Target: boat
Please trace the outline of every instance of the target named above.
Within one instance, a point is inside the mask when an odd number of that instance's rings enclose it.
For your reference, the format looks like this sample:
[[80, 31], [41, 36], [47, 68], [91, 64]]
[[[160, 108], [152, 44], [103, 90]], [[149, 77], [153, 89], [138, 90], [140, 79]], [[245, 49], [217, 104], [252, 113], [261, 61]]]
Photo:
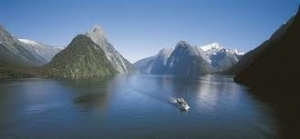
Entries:
[[187, 110], [190, 108], [186, 102], [183, 98], [177, 98], [176, 101], [179, 106], [180, 109]]

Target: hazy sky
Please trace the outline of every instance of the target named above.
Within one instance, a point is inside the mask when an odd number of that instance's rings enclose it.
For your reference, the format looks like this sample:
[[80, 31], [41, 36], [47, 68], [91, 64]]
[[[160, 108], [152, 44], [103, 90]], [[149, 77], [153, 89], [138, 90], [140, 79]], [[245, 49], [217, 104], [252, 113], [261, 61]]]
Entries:
[[284, 23], [297, 12], [300, 0], [0, 0], [0, 23], [13, 34], [20, 38], [26, 38], [52, 45], [66, 45], [70, 43], [73, 37], [90, 29], [97, 23], [104, 29], [109, 40], [118, 51], [126, 58], [132, 62], [148, 56], [156, 54], [159, 50], [165, 47], [174, 47], [179, 40], [184, 40], [188, 42], [192, 45], [202, 45], [217, 42], [226, 47], [231, 48], [236, 48], [245, 52], [254, 48], [268, 38], [280, 25]]

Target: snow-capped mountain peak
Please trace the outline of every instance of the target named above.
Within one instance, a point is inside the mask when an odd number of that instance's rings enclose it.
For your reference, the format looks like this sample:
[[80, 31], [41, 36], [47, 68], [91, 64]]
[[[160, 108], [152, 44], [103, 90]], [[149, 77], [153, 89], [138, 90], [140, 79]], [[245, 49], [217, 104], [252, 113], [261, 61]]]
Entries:
[[62, 50], [63, 50], [63, 48], [51, 46], [50, 45], [46, 45], [42, 43], [37, 42], [32, 40], [26, 39], [18, 39], [21, 43], [21, 45], [31, 53], [35, 55], [38, 58], [42, 58], [43, 60], [50, 61], [54, 56], [56, 54]]
[[[210, 44], [198, 47], [196, 48], [203, 50], [205, 54], [206, 60], [209, 63], [214, 67], [218, 67], [218, 66], [224, 57], [228, 57], [225, 60], [229, 58], [233, 61], [234, 61], [234, 63], [238, 61], [238, 58], [244, 54], [245, 53], [240, 52], [236, 49], [230, 49], [223, 47], [219, 44], [215, 42]], [[229, 61], [226, 62], [228, 63], [226, 64], [222, 63], [225, 64], [221, 67], [225, 68], [224, 67], [228, 68], [231, 65], [229, 64], [228, 66]], [[228, 65], [227, 66], [223, 66], [225, 65]]]
[[206, 45], [198, 47], [198, 48], [202, 49], [205, 53], [207, 55], [215, 54], [222, 51], [226, 52], [230, 52], [235, 54], [238, 55], [244, 55], [244, 53], [239, 51], [236, 49], [229, 49], [222, 46], [218, 43], [215, 42], [207, 45]]
[[[222, 51], [226, 52], [224, 51], [229, 51], [229, 50], [223, 47], [218, 43], [215, 42], [207, 45], [206, 45], [198, 47], [198, 49], [199, 49], [203, 50], [207, 58], [208, 59], [210, 59], [208, 58], [212, 56], [210, 55], [215, 55], [220, 52]], [[208, 61], [209, 63], [212, 62], [208, 60]]]
[[24, 39], [18, 39], [19, 41], [25, 43], [26, 44], [39, 45], [39, 43], [32, 40]]
[[207, 44], [209, 45], [200, 46], [201, 49], [205, 52], [206, 52], [213, 49], [215, 50], [219, 50], [224, 49], [219, 43], [213, 42], [215, 43]]

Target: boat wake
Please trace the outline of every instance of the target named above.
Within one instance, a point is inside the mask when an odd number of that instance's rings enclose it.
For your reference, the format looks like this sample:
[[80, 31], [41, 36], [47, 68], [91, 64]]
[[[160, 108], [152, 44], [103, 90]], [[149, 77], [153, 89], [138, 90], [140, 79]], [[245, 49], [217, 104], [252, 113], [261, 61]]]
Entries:
[[184, 110], [188, 110], [190, 108], [184, 100], [183, 98], [178, 98], [170, 96], [164, 96], [166, 97], [160, 96], [162, 97], [156, 96], [153, 92], [149, 92], [141, 89], [135, 88], [130, 88], [134, 91], [147, 96], [155, 99], [161, 102], [169, 104], [174, 106], [180, 109]]
[[177, 103], [177, 100], [173, 97], [169, 96], [169, 98], [168, 98], [171, 103]]

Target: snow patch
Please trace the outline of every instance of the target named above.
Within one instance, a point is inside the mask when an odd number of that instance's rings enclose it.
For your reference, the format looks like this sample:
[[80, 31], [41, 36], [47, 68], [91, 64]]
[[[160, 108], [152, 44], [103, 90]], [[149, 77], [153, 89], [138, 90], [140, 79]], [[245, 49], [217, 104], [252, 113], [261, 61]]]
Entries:
[[27, 44], [38, 45], [39, 45], [39, 43], [32, 40], [24, 39], [17, 39], [20, 41]]
[[125, 71], [127, 74], [128, 71], [124, 62], [123, 63], [123, 59], [119, 56], [118, 56], [120, 60]]
[[207, 45], [201, 46], [199, 47], [205, 52], [206, 52], [213, 49], [218, 50], [224, 49], [223, 48], [223, 47], [217, 43], [215, 42]]
[[35, 50], [35, 52], [39, 55], [43, 55], [38, 51], [40, 50]]
[[55, 48], [61, 50], [65, 49], [67, 47], [63, 46], [57, 46], [53, 48]]
[[236, 49], [233, 49], [234, 53], [236, 53], [238, 55], [244, 55], [245, 53], [244, 52], [240, 52]]

